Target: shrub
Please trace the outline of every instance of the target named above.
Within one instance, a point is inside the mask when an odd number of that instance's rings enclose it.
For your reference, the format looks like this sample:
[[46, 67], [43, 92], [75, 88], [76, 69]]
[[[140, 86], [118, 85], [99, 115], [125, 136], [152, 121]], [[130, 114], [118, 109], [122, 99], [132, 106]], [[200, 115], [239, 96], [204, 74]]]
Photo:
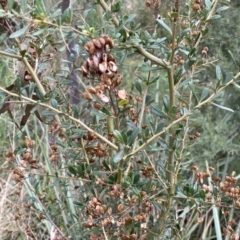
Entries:
[[[240, 208], [238, 178], [234, 170], [227, 175], [226, 164], [233, 155], [229, 151], [238, 151], [234, 142], [228, 141], [227, 120], [221, 123], [219, 129], [215, 128], [212, 113], [216, 113], [213, 107], [230, 114], [233, 110], [225, 105], [224, 90], [231, 85], [239, 87], [237, 83], [240, 73], [236, 67], [234, 72], [224, 73], [206, 41], [210, 24], [220, 18], [220, 13], [228, 9], [228, 1], [186, 1], [185, 5], [173, 2], [171, 8], [163, 8], [158, 0], [146, 1], [143, 13], [151, 15], [150, 24], [142, 21], [143, 29], [138, 23], [144, 16], [135, 16], [133, 6], [129, 10], [125, 4], [117, 2], [94, 1], [84, 5], [80, 20], [76, 6], [65, 1], [60, 5], [37, 0], [30, 3], [22, 0], [20, 5], [11, 1], [2, 1], [0, 15], [3, 28], [1, 38], [8, 45], [0, 54], [10, 60], [2, 69], [2, 76], [8, 76], [9, 86], [1, 86], [1, 113], [7, 112], [16, 129], [11, 133], [13, 141], [7, 152], [5, 165], [10, 177], [2, 187], [2, 204], [10, 213], [2, 226], [2, 235], [4, 239], [104, 239], [202, 239], [211, 238], [222, 239], [223, 234], [238, 240], [234, 210]], [[213, 166], [214, 160], [224, 156], [222, 166]], [[207, 68], [211, 70], [212, 81], [206, 80], [208, 75]], [[226, 130], [225, 137], [220, 131]], [[19, 73], [13, 72], [16, 67]]]

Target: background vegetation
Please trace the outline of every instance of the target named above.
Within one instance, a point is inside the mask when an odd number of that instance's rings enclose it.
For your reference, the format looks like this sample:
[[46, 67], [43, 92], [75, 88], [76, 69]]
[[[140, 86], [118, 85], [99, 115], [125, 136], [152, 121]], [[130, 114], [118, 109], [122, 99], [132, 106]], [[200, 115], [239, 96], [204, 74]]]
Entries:
[[239, 4], [237, 0], [154, 1], [62, 1], [10, 1], [1, 1], [0, 20], [1, 63], [0, 106], [1, 169], [0, 174], [0, 239], [202, 239], [239, 239], [239, 154], [239, 60], [240, 38], [239, 21]]

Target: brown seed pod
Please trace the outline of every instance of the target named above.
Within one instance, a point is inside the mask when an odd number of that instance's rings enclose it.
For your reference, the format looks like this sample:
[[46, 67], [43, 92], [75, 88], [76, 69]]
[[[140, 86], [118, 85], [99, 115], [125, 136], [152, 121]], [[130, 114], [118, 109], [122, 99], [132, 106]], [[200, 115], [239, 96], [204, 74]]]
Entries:
[[107, 67], [107, 62], [104, 62], [100, 63], [98, 67], [100, 72], [103, 73], [105, 73], [107, 71], [108, 65]]
[[196, 137], [200, 137], [201, 134], [198, 132], [196, 132], [195, 135]]
[[102, 47], [105, 47], [106, 43], [105, 39], [102, 37], [101, 37], [98, 39], [101, 44]]
[[151, 2], [150, 1], [146, 1], [145, 4], [146, 7], [151, 7]]
[[194, 36], [194, 37], [198, 35], [199, 33], [200, 32], [196, 30], [192, 32], [192, 36]]
[[102, 39], [103, 37], [107, 46], [108, 44], [110, 48], [113, 48], [114, 44], [113, 40], [110, 38], [108, 37], [110, 36], [105, 35], [101, 35]]
[[96, 48], [94, 44], [93, 43], [89, 49], [89, 51], [88, 51], [90, 55], [94, 55], [96, 52]]
[[92, 42], [87, 42], [84, 46], [84, 48], [87, 49], [85, 50], [89, 52], [89, 50], [93, 44]]
[[96, 48], [101, 48], [102, 47], [101, 42], [97, 39], [93, 39], [92, 41]]
[[200, 10], [201, 8], [200, 4], [196, 3], [194, 3], [192, 7], [193, 10], [196, 11]]
[[201, 54], [204, 56], [207, 56], [207, 51], [206, 50], [202, 50]]
[[91, 86], [87, 88], [87, 91], [92, 94], [96, 94], [97, 91], [96, 90], [94, 87]]
[[177, 43], [172, 44], [171, 42], [170, 47], [172, 49], [176, 49], [178, 47]]
[[94, 103], [94, 108], [99, 109], [97, 110], [101, 110], [102, 109], [102, 105], [99, 103]]
[[207, 52], [209, 51], [209, 49], [206, 45], [203, 49], [204, 50]]
[[88, 73], [87, 62], [84, 62], [81, 68], [82, 68], [82, 75], [85, 77], [87, 77]]
[[107, 78], [104, 83], [104, 84], [109, 87], [113, 84], [112, 83], [111, 79]]
[[180, 65], [184, 65], [185, 61], [182, 59], [180, 60], [179, 60], [178, 64]]
[[107, 61], [111, 61], [115, 63], [116, 61], [112, 55], [111, 54], [107, 54]]
[[92, 57], [93, 67], [96, 69], [98, 69], [99, 63], [99, 58], [97, 56], [93, 55]]
[[108, 63], [109, 70], [112, 72], [116, 73], [118, 69], [118, 68], [114, 62], [110, 61]]
[[83, 98], [87, 99], [88, 101], [92, 101], [93, 99], [91, 95], [87, 92], [84, 92], [83, 94]]

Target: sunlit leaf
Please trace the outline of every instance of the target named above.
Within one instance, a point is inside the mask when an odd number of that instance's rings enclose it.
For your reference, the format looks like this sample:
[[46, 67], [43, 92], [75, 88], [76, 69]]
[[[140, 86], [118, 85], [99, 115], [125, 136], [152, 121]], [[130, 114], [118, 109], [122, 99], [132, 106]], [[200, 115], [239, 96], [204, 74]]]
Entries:
[[211, 104], [217, 107], [227, 111], [233, 112], [235, 111], [227, 107], [217, 104], [213, 102], [211, 102]]
[[122, 160], [124, 153], [124, 149], [121, 149], [113, 158], [114, 162], [117, 163]]
[[162, 19], [157, 19], [157, 22], [165, 29], [172, 35], [172, 31], [171, 28], [166, 25]]

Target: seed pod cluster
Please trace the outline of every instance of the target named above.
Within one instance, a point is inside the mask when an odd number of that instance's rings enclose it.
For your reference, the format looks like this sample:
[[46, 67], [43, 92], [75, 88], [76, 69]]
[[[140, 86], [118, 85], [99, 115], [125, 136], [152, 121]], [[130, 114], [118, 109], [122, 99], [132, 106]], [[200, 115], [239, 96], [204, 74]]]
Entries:
[[206, 45], [202, 50], [202, 52], [201, 52], [204, 57], [208, 57], [207, 56], [209, 49]]
[[200, 137], [201, 134], [199, 132], [195, 132], [193, 135], [189, 135], [189, 139], [191, 140], [195, 140], [196, 138]]
[[113, 48], [114, 45], [113, 40], [106, 35], [101, 35], [101, 37], [97, 39], [93, 39], [92, 41], [86, 43], [84, 47], [89, 54], [89, 56], [82, 66], [82, 72], [83, 76], [87, 77], [89, 75], [100, 75], [107, 72], [117, 72], [117, 67], [115, 63], [116, 62], [112, 55], [106, 53], [109, 46], [109, 48]]
[[[85, 46], [86, 51], [89, 53], [89, 56], [82, 66], [82, 73], [84, 77], [91, 77], [89, 76], [95, 77], [94, 76], [99, 78], [99, 85], [95, 87], [89, 87], [86, 92], [83, 93], [83, 97], [89, 101], [92, 101], [93, 99], [92, 95], [94, 95], [101, 99], [104, 102], [109, 102], [109, 98], [104, 94], [105, 89], [113, 90], [115, 88], [121, 83], [122, 79], [122, 75], [118, 74], [118, 69], [115, 58], [111, 54], [107, 53], [108, 48], [113, 48], [114, 45], [113, 40], [106, 35], [101, 35], [99, 39], [94, 39], [91, 41], [86, 43]], [[98, 108], [99, 106], [95, 107]]]
[[194, 5], [193, 3], [192, 8], [194, 11], [198, 11], [204, 9], [205, 6], [204, 5], [202, 2], [202, 0], [195, 0]]
[[176, 67], [184, 65], [185, 62], [182, 56], [176, 55], [174, 57], [174, 65], [175, 69]]

